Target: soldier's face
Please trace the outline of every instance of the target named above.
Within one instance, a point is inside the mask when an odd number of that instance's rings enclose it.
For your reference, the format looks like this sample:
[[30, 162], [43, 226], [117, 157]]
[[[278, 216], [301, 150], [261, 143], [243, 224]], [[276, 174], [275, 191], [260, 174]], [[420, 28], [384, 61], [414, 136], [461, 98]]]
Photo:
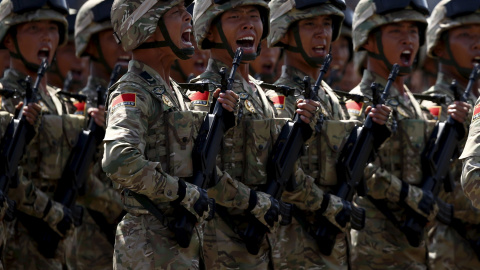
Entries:
[[[228, 43], [226, 45], [231, 47], [233, 51], [241, 47], [245, 54], [252, 54], [256, 53], [258, 45], [260, 42], [263, 31], [263, 26], [258, 8], [254, 6], [240, 6], [227, 11], [222, 14], [220, 19], [224, 34]], [[219, 32], [215, 27], [213, 27], [210, 38], [213, 38], [213, 41], [217, 43], [222, 43]]]
[[250, 66], [257, 74], [269, 75], [275, 72], [275, 70], [281, 51], [279, 47], [268, 48], [267, 41], [263, 39], [261, 47], [262, 46], [260, 55], [252, 62], [251, 61]]
[[173, 7], [162, 16], [170, 37], [173, 42], [178, 48], [183, 49], [192, 48], [193, 46], [191, 39], [192, 26], [191, 23], [191, 15], [187, 11], [183, 4], [178, 5]]
[[329, 67], [333, 70], [344, 70], [347, 64], [348, 60], [350, 56], [350, 52], [349, 48], [350, 44], [346, 36], [340, 36], [336, 41], [332, 43], [332, 55], [334, 56], [332, 60], [331, 67]]
[[[480, 63], [480, 25], [476, 24], [472, 24], [468, 25], [463, 25], [449, 30], [449, 43], [451, 51], [455, 59], [454, 59], [460, 67], [468, 68], [472, 68], [475, 63]], [[449, 57], [446, 51], [445, 46], [443, 46], [443, 51], [441, 57], [448, 59]]]
[[[305, 19], [298, 21], [298, 26], [299, 34], [302, 44], [302, 46], [306, 53], [310, 57], [325, 57], [329, 52], [331, 43], [333, 30], [332, 27], [332, 20], [330, 16], [323, 15], [312, 18]], [[294, 34], [290, 28], [289, 33], [289, 41], [291, 44], [295, 44], [294, 38]]]
[[43, 20], [41, 21], [30, 22], [21, 24], [16, 27], [17, 32], [16, 37], [10, 36], [9, 34], [5, 40], [5, 45], [9, 51], [16, 52], [15, 46], [13, 42], [13, 38], [17, 39], [17, 43], [19, 47], [20, 52], [27, 61], [39, 65], [44, 58], [48, 59], [48, 63], [51, 63], [59, 43], [59, 28], [56, 22]]
[[[184, 72], [185, 75], [189, 76], [192, 74], [196, 77], [204, 72], [207, 66], [208, 60], [210, 56], [210, 50], [203, 50], [199, 49], [196, 43], [196, 42], [191, 42], [194, 44], [195, 50], [194, 54], [190, 59], [184, 60], [179, 60], [180, 69]], [[192, 41], [194, 40], [193, 32], [190, 37]]]
[[[409, 67], [413, 65], [414, 60], [419, 48], [419, 32], [417, 24], [414, 22], [399, 22], [385, 25], [380, 28], [383, 47], [383, 51], [388, 61], [392, 64], [397, 63], [403, 67]], [[377, 45], [377, 53], [378, 51], [378, 43]]]
[[114, 67], [116, 63], [123, 64], [121, 65], [127, 66], [128, 62], [131, 58], [131, 54], [129, 51], [128, 53], [124, 51], [121, 45], [117, 44], [114, 38], [112, 29], [108, 29], [110, 30], [105, 30], [98, 33], [98, 36], [103, 55], [109, 67], [112, 68]]
[[75, 52], [75, 46], [73, 42], [69, 41], [65, 46], [58, 49], [56, 55], [56, 59], [57, 63], [60, 73], [65, 78], [70, 70], [72, 73], [72, 79], [75, 81], [80, 81], [83, 79], [82, 74], [84, 68], [82, 60], [76, 57]]

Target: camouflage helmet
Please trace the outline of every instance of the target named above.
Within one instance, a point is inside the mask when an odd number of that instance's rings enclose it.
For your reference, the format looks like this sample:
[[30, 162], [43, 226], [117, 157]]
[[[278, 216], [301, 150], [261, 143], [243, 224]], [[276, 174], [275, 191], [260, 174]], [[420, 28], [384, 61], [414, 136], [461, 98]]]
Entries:
[[64, 46], [67, 42], [67, 37], [68, 25], [65, 17], [68, 13], [68, 9], [65, 0], [37, 0], [33, 1], [11, 0], [0, 1], [0, 49], [4, 49], [3, 41], [11, 27], [20, 24], [36, 21], [47, 20], [57, 22], [59, 26], [59, 46]]
[[352, 32], [353, 14], [353, 10], [347, 7], [343, 12], [345, 17], [344, 18], [344, 19], [341, 30], [340, 35], [343, 36], [349, 37], [351, 40], [352, 36]]
[[135, 49], [145, 42], [155, 31], [161, 17], [171, 8], [183, 2], [184, 2], [186, 7], [193, 1], [189, 0], [170, 0], [115, 0], [111, 10], [111, 19], [114, 32], [114, 36], [117, 42], [122, 45], [123, 49], [128, 52]]
[[322, 0], [318, 1], [311, 0], [308, 6], [302, 7], [298, 5], [296, 0], [273, 0], [268, 4], [272, 12], [270, 17], [271, 33], [268, 37], [268, 47], [279, 46], [279, 41], [286, 35], [289, 28], [293, 23], [305, 19], [324, 15], [328, 15], [332, 16], [333, 24], [333, 30], [332, 41], [336, 40], [339, 36], [342, 23], [344, 19], [344, 15], [342, 11], [346, 6], [344, 1], [334, 0]]
[[225, 0], [221, 1], [217, 0], [203, 0], [199, 1], [196, 1], [193, 13], [193, 25], [195, 38], [200, 49], [210, 49], [211, 45], [206, 42], [206, 37], [214, 19], [226, 11], [236, 7], [250, 5], [254, 5], [260, 7], [260, 14], [262, 17], [263, 27], [262, 40], [268, 36], [269, 30], [269, 25], [268, 20], [270, 11], [267, 2], [263, 0]]
[[436, 5], [428, 21], [429, 25], [427, 29], [427, 52], [429, 57], [437, 57], [433, 51], [435, 47], [441, 39], [442, 34], [448, 30], [462, 25], [471, 24], [480, 24], [480, 1], [470, 1], [460, 0], [462, 1], [454, 0], [443, 0]]
[[427, 3], [423, 0], [361, 0], [357, 5], [354, 12], [352, 32], [354, 49], [356, 51], [362, 50], [362, 47], [367, 41], [369, 34], [381, 26], [404, 21], [413, 21], [419, 23], [420, 45], [423, 45], [425, 38], [425, 30], [427, 26], [426, 15], [429, 14]]
[[93, 35], [102, 31], [112, 29], [112, 26], [110, 18], [110, 11], [114, 0], [89, 0], [82, 5], [77, 14], [75, 22], [75, 44], [76, 56], [79, 57], [86, 56], [86, 49]]

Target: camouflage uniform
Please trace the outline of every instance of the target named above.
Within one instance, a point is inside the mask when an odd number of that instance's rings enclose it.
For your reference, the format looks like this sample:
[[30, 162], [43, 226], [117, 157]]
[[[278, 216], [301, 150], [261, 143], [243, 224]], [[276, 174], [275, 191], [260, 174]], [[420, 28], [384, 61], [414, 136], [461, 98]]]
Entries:
[[480, 111], [480, 99], [477, 99], [473, 110], [473, 114], [469, 130], [468, 138], [463, 151], [459, 159], [463, 161], [463, 166], [461, 180], [462, 187], [467, 197], [475, 208], [480, 209], [480, 197], [479, 193], [480, 173], [479, 166], [480, 168], [480, 147], [479, 149], [480, 141], [480, 124], [478, 112]]
[[[113, 233], [119, 218], [122, 212], [122, 204], [120, 195], [117, 191], [113, 189], [111, 180], [106, 175], [101, 168], [101, 157], [104, 151], [103, 145], [98, 148], [99, 154], [91, 170], [97, 181], [96, 186], [89, 187], [90, 192], [86, 194], [89, 202], [100, 202], [101, 209], [92, 209], [88, 208], [84, 215], [84, 223], [77, 230], [77, 263], [79, 269], [93, 268], [94, 269], [112, 269], [112, 261], [113, 247], [108, 236]], [[99, 42], [94, 40], [93, 36], [103, 31], [111, 30], [112, 26], [110, 18], [110, 11], [113, 1], [109, 0], [93, 0], [86, 3], [79, 9], [75, 24], [75, 47], [77, 57], [88, 56], [87, 49], [88, 45], [95, 45], [99, 53], [99, 58], [94, 60], [91, 56], [91, 61], [95, 61], [106, 64]], [[107, 91], [108, 81], [92, 74], [88, 78], [87, 84], [79, 93], [87, 97], [86, 111], [91, 107], [96, 108], [100, 105], [105, 104], [97, 104], [98, 98], [97, 88], [100, 86], [104, 91]], [[102, 8], [106, 13], [104, 18], [96, 18], [101, 16], [95, 14], [92, 10]], [[110, 69], [113, 67], [105, 66]]]
[[[205, 210], [205, 204], [199, 206], [198, 201], [206, 201], [206, 191], [184, 181], [193, 174], [191, 154], [194, 138], [206, 114], [189, 111], [179, 87], [172, 79], [168, 85], [158, 72], [142, 62], [133, 60], [129, 62], [128, 71], [109, 91], [107, 128], [105, 138], [105, 153], [101, 166], [117, 187], [122, 188], [122, 200], [127, 214], [117, 227], [113, 263], [115, 269], [199, 269], [201, 265], [201, 223], [210, 210]], [[127, 52], [142, 45], [147, 38], [156, 30], [157, 24], [163, 23], [162, 14], [183, 1], [155, 2], [139, 0], [135, 1], [115, 1], [112, 7], [112, 22], [117, 40]], [[172, 220], [174, 209], [172, 203], [177, 203], [193, 214], [200, 224], [195, 226], [192, 238], [188, 248], [182, 248], [177, 244], [174, 233], [168, 228], [167, 222]], [[160, 221], [146, 209], [133, 197], [132, 192], [146, 196], [166, 218], [165, 222]], [[127, 26], [125, 13], [135, 12], [138, 16]]]
[[[0, 211], [0, 250], [3, 250], [0, 254], [0, 270], [4, 269], [3, 265], [4, 257], [4, 252], [7, 236], [6, 225], [4, 220], [3, 220], [5, 213], [7, 204], [4, 202], [2, 202], [3, 204]], [[12, 119], [13, 115], [5, 111], [0, 111], [0, 142], [3, 137], [8, 126], [8, 125]], [[0, 96], [0, 99], [2, 99], [2, 96]], [[1, 106], [1, 102], [0, 100], [0, 104]]]

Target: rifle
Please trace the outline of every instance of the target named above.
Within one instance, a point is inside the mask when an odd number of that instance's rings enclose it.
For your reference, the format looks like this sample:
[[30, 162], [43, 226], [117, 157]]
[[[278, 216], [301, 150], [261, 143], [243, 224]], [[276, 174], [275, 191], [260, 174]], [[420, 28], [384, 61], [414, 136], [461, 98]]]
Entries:
[[[297, 160], [301, 156], [306, 141], [311, 137], [313, 132], [310, 126], [301, 119], [299, 114], [295, 114], [293, 121], [288, 121], [283, 127], [274, 145], [267, 163], [267, 184], [264, 192], [270, 195], [275, 199], [280, 200], [284, 189], [293, 190], [295, 183], [293, 171]], [[254, 255], [258, 254], [260, 246], [264, 239], [265, 235], [268, 231], [267, 227], [250, 214], [249, 223], [242, 237], [244, 239], [248, 252]], [[319, 100], [317, 94], [324, 76], [327, 71], [333, 57], [329, 53], [326, 57], [319, 75], [313, 88], [311, 87], [308, 75], [303, 79], [305, 86], [305, 97], [317, 101]], [[291, 206], [279, 201], [281, 214], [291, 211]], [[323, 114], [317, 122], [317, 128], [320, 129], [323, 122]]]
[[[83, 207], [75, 204], [76, 199], [79, 194], [85, 188], [90, 165], [93, 163], [98, 146], [103, 140], [105, 133], [104, 128], [96, 124], [93, 118], [90, 118], [88, 128], [80, 133], [77, 142], [69, 156], [62, 174], [61, 178], [58, 182], [57, 188], [53, 196], [53, 200], [62, 204], [71, 211], [74, 224], [76, 228], [82, 224]], [[40, 219], [28, 215], [25, 219], [24, 225], [28, 228], [37, 244], [39, 252], [47, 258], [53, 258], [59, 243], [62, 237], [49, 227], [47, 223]], [[120, 65], [116, 65], [110, 79], [109, 86], [114, 83], [120, 69]], [[98, 91], [99, 104], [103, 104], [104, 94], [99, 88]], [[29, 224], [35, 224], [34, 226]]]
[[[37, 77], [33, 87], [31, 85], [31, 77], [27, 76], [25, 80], [26, 82], [26, 93], [24, 103], [18, 114], [11, 121], [8, 126], [0, 146], [0, 189], [6, 197], [10, 186], [14, 187], [18, 185], [18, 166], [26, 150], [27, 146], [34, 137], [36, 133], [34, 128], [27, 120], [23, 113], [23, 108], [29, 104], [37, 102], [38, 98], [38, 88], [47, 68], [47, 62], [44, 58], [37, 72]], [[8, 221], [12, 221], [14, 217], [15, 202], [8, 199], [8, 209], [5, 218]]]
[[[19, 91], [15, 89], [16, 90], [7, 89], [3, 88], [5, 89], [0, 89], [0, 96], [4, 96], [6, 98], [11, 98], [17, 95], [21, 97], [23, 97], [23, 96]], [[27, 82], [28, 85], [29, 83], [31, 88], [31, 82]], [[29, 80], [31, 80], [30, 78]]]
[[425, 100], [433, 102], [439, 104], [445, 104], [446, 100], [446, 95], [442, 94], [438, 94], [430, 95], [420, 94], [414, 93], [413, 96], [417, 99], [421, 101]]
[[[445, 122], [437, 123], [430, 137], [422, 154], [422, 168], [423, 174], [421, 188], [424, 194], [419, 204], [419, 208], [425, 212], [429, 212], [435, 200], [438, 202], [439, 209], [439, 213], [436, 218], [447, 225], [452, 222], [453, 214], [453, 207], [437, 198], [437, 197], [443, 182], [445, 191], [449, 192], [453, 190], [454, 184], [448, 175], [452, 162], [457, 158], [458, 148], [458, 143], [465, 135], [464, 126], [449, 116]], [[410, 245], [414, 247], [418, 247], [423, 237], [425, 227], [428, 220], [407, 206], [406, 210], [407, 214], [405, 223], [403, 224], [402, 229], [408, 240]], [[477, 63], [470, 74], [468, 84], [462, 96], [456, 99], [466, 102], [477, 77], [480, 72], [480, 68]], [[453, 81], [451, 87], [452, 91], [456, 92], [456, 82]], [[426, 196], [426, 194], [432, 194], [433, 196]]]
[[[336, 169], [339, 185], [336, 189], [335, 195], [343, 199], [344, 201], [351, 202], [354, 194], [357, 188], [361, 193], [363, 185], [363, 176], [365, 167], [372, 159], [374, 151], [391, 135], [385, 125], [380, 125], [374, 122], [370, 116], [367, 116], [362, 127], [356, 127], [351, 133], [337, 161]], [[336, 235], [341, 231], [329, 222], [322, 222], [323, 216], [319, 221], [324, 225], [316, 229], [315, 238], [323, 254], [327, 255], [331, 254], [335, 241]], [[388, 79], [388, 81], [381, 96], [378, 95], [377, 84], [372, 84], [373, 98], [373, 105], [383, 105], [389, 94], [390, 89], [398, 74], [399, 70], [399, 64], [394, 64]], [[356, 208], [352, 205], [352, 211], [345, 211], [345, 215], [337, 218], [337, 222], [345, 222], [350, 214], [352, 228], [359, 230], [363, 228], [365, 223], [365, 213], [364, 209]]]
[[[203, 189], [213, 186], [218, 182], [218, 177], [216, 174], [216, 159], [221, 149], [221, 141], [223, 140], [224, 134], [228, 129], [234, 126], [235, 121], [233, 112], [224, 111], [222, 104], [217, 101], [212, 113], [207, 114], [197, 135], [192, 153], [193, 167], [193, 176], [189, 182]], [[169, 224], [170, 229], [175, 233], [176, 240], [181, 247], [185, 248], [189, 246], [194, 227], [197, 222], [196, 217], [183, 207], [178, 207], [175, 211], [175, 220]], [[243, 54], [243, 50], [239, 47], [234, 55], [232, 67], [229, 77], [226, 79], [226, 69], [222, 68], [220, 72], [222, 79], [221, 94], [233, 88], [234, 78], [237, 69], [240, 64]], [[214, 200], [210, 199], [209, 203], [214, 207]]]

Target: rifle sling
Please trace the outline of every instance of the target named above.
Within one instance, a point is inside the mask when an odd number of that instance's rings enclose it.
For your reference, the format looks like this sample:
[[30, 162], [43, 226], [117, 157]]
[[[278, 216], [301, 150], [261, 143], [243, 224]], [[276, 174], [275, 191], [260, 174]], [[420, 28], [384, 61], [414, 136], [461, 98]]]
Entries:
[[126, 192], [127, 192], [131, 195], [147, 210], [154, 216], [163, 224], [165, 224], [165, 217], [161, 210], [157, 208], [155, 204], [146, 196], [141, 194], [139, 194], [127, 189]]

